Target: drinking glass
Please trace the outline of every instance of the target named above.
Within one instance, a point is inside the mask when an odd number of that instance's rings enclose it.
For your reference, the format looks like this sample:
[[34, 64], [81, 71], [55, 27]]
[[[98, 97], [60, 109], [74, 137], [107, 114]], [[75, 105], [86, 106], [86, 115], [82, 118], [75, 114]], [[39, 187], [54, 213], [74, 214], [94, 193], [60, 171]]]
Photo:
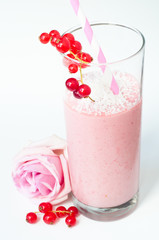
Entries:
[[[73, 28], [67, 31], [73, 34], [76, 40], [80, 41], [83, 47], [82, 51], [89, 53], [93, 57], [93, 61], [86, 66], [82, 66], [80, 71], [70, 77], [78, 79], [81, 85], [81, 72], [82, 70], [83, 82], [91, 87], [91, 98], [76, 99], [71, 92], [67, 90], [65, 96], [64, 103], [68, 151], [68, 160], [69, 166], [73, 200], [76, 207], [86, 216], [93, 219], [104, 221], [115, 220], [125, 216], [132, 212], [137, 205], [138, 200], [139, 188], [140, 150], [141, 112], [142, 104], [142, 88], [144, 57], [145, 41], [144, 37], [139, 30], [126, 26], [118, 24], [104, 23], [95, 23], [91, 25], [94, 33], [107, 59], [105, 66], [105, 73], [102, 72], [102, 64], [98, 64], [94, 55], [94, 50], [87, 42], [81, 27]], [[115, 95], [110, 89], [112, 76], [113, 75], [119, 87], [119, 94]], [[67, 66], [72, 63], [79, 64], [78, 59], [73, 59], [66, 54], [63, 54], [64, 64]]]

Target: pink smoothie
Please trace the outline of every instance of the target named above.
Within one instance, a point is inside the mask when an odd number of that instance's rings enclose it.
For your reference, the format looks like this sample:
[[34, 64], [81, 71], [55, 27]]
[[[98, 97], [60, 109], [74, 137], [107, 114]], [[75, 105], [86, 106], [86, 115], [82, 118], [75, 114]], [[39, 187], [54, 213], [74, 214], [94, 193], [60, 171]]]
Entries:
[[90, 206], [106, 208], [120, 205], [130, 200], [138, 191], [139, 179], [139, 160], [140, 138], [141, 110], [142, 101], [138, 101], [135, 105], [128, 109], [126, 108], [119, 113], [111, 114], [106, 114], [96, 115], [95, 113], [89, 114], [79, 111], [78, 111], [71, 106], [69, 101], [65, 100], [65, 112], [67, 136], [68, 148], [69, 163], [71, 182], [73, 195], [81, 202]]

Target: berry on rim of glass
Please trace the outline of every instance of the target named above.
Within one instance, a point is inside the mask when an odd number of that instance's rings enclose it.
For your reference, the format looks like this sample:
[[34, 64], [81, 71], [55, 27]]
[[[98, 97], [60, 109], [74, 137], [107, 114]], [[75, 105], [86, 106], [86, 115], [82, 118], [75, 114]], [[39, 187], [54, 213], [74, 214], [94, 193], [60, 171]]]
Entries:
[[75, 64], [70, 64], [68, 68], [70, 73], [76, 73], [78, 70], [78, 66]]
[[57, 210], [56, 215], [60, 218], [62, 218], [66, 216], [67, 215], [66, 211], [67, 211], [65, 207], [64, 206], [60, 206], [56, 208], [56, 212]]
[[55, 36], [59, 38], [61, 37], [59, 32], [56, 30], [52, 30], [52, 32], [51, 30], [49, 34], [51, 38], [52, 37]]
[[57, 35], [55, 35], [51, 37], [50, 43], [55, 47], [56, 47], [56, 46], [59, 41], [60, 37]]
[[92, 58], [90, 54], [83, 52], [79, 52], [77, 55], [77, 57], [81, 59], [82, 61], [90, 63], [93, 59]]
[[57, 217], [55, 213], [51, 212], [46, 212], [48, 213], [45, 213], [43, 217], [43, 221], [47, 224], [54, 224], [54, 222], [55, 222]]
[[70, 213], [69, 215], [70, 215], [73, 216], [71, 215], [77, 216], [79, 213], [78, 209], [74, 206], [70, 206], [72, 207], [69, 207], [67, 211], [71, 212]]
[[88, 97], [89, 96], [91, 92], [91, 88], [87, 85], [85, 84], [83, 84], [79, 86], [78, 91], [79, 95], [82, 97]]
[[75, 62], [74, 61], [70, 59], [75, 59], [75, 56], [73, 54], [69, 53], [65, 56], [64, 56], [63, 60], [63, 64], [67, 67], [71, 64]]
[[41, 213], [45, 213], [51, 211], [52, 211], [52, 204], [48, 202], [44, 202], [39, 205], [39, 210]]
[[66, 216], [65, 223], [69, 226], [67, 227], [71, 227], [75, 225], [76, 224], [76, 220], [75, 216], [68, 216], [67, 218]]
[[65, 37], [69, 40], [70, 44], [72, 44], [75, 40], [74, 36], [70, 33], [67, 33], [62, 36]]
[[75, 56], [73, 54], [69, 53], [68, 52], [67, 57], [74, 59], [75, 59]]
[[69, 40], [65, 37], [63, 37], [59, 39], [56, 45], [56, 49], [60, 52], [62, 53], [66, 53], [70, 48], [70, 44]]
[[79, 94], [78, 90], [77, 90], [73, 91], [73, 93], [74, 97], [78, 99], [82, 99], [82, 98]]
[[71, 45], [70, 50], [75, 54], [76, 54], [82, 50], [82, 46], [80, 42], [79, 41], [75, 41], [71, 43]]
[[73, 91], [77, 90], [79, 87], [79, 81], [78, 83], [77, 79], [73, 78], [69, 78], [69, 80], [68, 78], [65, 84], [68, 90]]
[[44, 44], [47, 44], [48, 43], [50, 39], [50, 35], [47, 33], [42, 33], [39, 37], [40, 42]]
[[32, 224], [37, 222], [37, 215], [33, 212], [31, 212], [26, 215], [26, 220], [27, 222]]

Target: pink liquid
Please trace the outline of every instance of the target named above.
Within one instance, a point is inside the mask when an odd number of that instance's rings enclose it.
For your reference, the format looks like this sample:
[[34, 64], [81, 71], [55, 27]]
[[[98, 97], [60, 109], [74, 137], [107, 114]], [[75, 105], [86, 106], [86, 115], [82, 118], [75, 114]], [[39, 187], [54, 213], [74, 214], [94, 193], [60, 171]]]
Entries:
[[97, 207], [104, 207], [102, 208], [117, 206], [130, 200], [138, 191], [139, 175], [139, 161], [140, 139], [141, 106], [141, 101], [130, 109], [117, 114], [96, 116], [92, 114], [87, 114], [73, 110], [69, 104], [65, 103], [65, 111], [67, 135], [69, 160], [70, 176], [71, 177], [72, 191], [75, 197], [81, 202], [87, 205]]

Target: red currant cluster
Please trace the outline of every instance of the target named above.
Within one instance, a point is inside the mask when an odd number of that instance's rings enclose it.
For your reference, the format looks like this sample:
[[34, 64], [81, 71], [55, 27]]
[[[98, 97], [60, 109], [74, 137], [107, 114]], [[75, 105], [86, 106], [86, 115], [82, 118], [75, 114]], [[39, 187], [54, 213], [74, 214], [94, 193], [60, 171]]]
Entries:
[[72, 206], [67, 209], [63, 206], [60, 206], [55, 209], [57, 210], [53, 210], [53, 207], [51, 203], [47, 202], [44, 202], [39, 205], [39, 212], [31, 212], [26, 215], [26, 220], [27, 222], [32, 224], [37, 222], [38, 218], [37, 217], [37, 213], [44, 213], [43, 220], [46, 224], [53, 224], [56, 222], [57, 218], [61, 218], [66, 217], [65, 219], [65, 223], [70, 227], [74, 226], [76, 223], [76, 218], [79, 214], [78, 209], [74, 206]]
[[70, 73], [76, 73], [79, 69], [81, 78], [79, 81], [75, 78], [71, 78], [67, 79], [66, 84], [67, 89], [71, 91], [72, 91], [74, 96], [79, 99], [88, 97], [93, 101], [95, 101], [89, 97], [91, 92], [91, 88], [87, 85], [83, 83], [82, 72], [82, 68], [87, 68], [88, 64], [92, 62], [93, 58], [88, 53], [82, 52], [82, 46], [80, 42], [75, 40], [74, 36], [70, 33], [67, 33], [62, 36], [60, 34], [57, 30], [52, 30], [49, 34], [47, 33], [42, 33], [39, 38], [41, 42], [41, 43], [46, 44], [49, 42], [61, 53], [67, 53], [67, 57], [64, 57], [64, 65], [67, 66]]

